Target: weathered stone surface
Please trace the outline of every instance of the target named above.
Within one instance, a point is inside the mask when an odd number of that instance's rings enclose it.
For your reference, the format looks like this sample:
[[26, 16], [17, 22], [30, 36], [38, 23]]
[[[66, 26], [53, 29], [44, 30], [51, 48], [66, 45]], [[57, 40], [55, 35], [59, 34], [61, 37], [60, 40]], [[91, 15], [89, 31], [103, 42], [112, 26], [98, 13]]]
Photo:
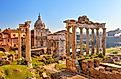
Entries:
[[[103, 53], [105, 56], [105, 40], [106, 32], [105, 23], [99, 23], [95, 22], [95, 23], [89, 20], [90, 19], [86, 17], [88, 16], [80, 16], [78, 19], [78, 21], [72, 19], [70, 20], [65, 20], [64, 23], [66, 23], [67, 34], [69, 34], [70, 32], [69, 28], [70, 29], [72, 29], [72, 42], [69, 43], [69, 39], [70, 39], [68, 35], [67, 36], [66, 41], [66, 45], [67, 51], [66, 49], [67, 56], [70, 54], [70, 57], [72, 57], [72, 70], [74, 66], [74, 62], [76, 57], [76, 50], [75, 45], [76, 47], [75, 43], [76, 45], [75, 41], [76, 42], [75, 36], [76, 32], [76, 28], [79, 27], [80, 31], [80, 54], [79, 56], [81, 57], [83, 51], [82, 49], [83, 39], [82, 41], [83, 30], [82, 30], [83, 28], [86, 29], [86, 54], [89, 55], [89, 43], [90, 39], [89, 32], [90, 28], [92, 31], [92, 35], [91, 39], [92, 45], [92, 52], [91, 52], [92, 54], [96, 53], [94, 51], [95, 47], [94, 49], [95, 45], [94, 47], [94, 32], [95, 28], [97, 30], [96, 35], [97, 33], [96, 45], [97, 52], [96, 50], [97, 55], [99, 52], [99, 45], [100, 45], [99, 42], [100, 44], [99, 39], [99, 29], [103, 29], [103, 37], [102, 44], [103, 46], [100, 46], [100, 48], [102, 47], [103, 49]], [[97, 61], [95, 61], [95, 66], [99, 67], [97, 66], [99, 66], [99, 62]], [[71, 55], [70, 52], [70, 45], [72, 45], [72, 53]], [[93, 69], [93, 64], [92, 66], [90, 62], [90, 67], [92, 67]], [[84, 71], [86, 66], [84, 65], [83, 65], [84, 67]], [[66, 58], [68, 59], [68, 57]], [[71, 43], [73, 44], [70, 44]]]
[[94, 65], [95, 67], [99, 67], [100, 63], [101, 62], [97, 59], [94, 59]]
[[83, 61], [82, 62], [82, 72], [86, 74], [87, 74], [88, 65], [87, 62]]
[[113, 59], [109, 58], [104, 59], [102, 62], [107, 63], [114, 63]]

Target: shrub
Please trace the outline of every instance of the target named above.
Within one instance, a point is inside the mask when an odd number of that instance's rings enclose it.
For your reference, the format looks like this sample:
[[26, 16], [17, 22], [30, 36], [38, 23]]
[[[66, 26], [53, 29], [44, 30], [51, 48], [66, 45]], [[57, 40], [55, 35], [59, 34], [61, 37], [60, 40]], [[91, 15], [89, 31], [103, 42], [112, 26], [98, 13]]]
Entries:
[[100, 58], [104, 58], [104, 56], [101, 52], [100, 54], [98, 54], [99, 59]]
[[118, 54], [118, 52], [111, 52], [114, 54]]

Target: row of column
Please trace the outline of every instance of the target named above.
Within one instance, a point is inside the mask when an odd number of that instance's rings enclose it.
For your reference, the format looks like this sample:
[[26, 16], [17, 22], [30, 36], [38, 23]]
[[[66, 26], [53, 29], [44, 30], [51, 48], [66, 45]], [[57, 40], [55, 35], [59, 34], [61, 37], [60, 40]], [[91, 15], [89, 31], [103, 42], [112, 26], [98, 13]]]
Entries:
[[25, 29], [26, 37], [25, 38], [26, 42], [25, 40], [26, 49], [25, 53], [26, 57], [27, 65], [29, 68], [32, 68], [32, 64], [31, 55], [31, 38], [30, 25], [30, 21], [26, 21], [28, 22], [24, 22], [26, 23], [21, 25], [23, 26], [19, 25], [18, 34], [18, 58], [21, 59], [22, 57], [22, 52], [21, 54], [22, 48], [21, 50], [22, 42], [21, 44], [22, 40], [20, 39], [22, 39], [21, 34], [22, 36], [22, 29]]
[[[100, 39], [99, 41], [100, 38], [99, 33], [99, 28], [96, 28], [96, 53], [97, 55], [99, 52]], [[102, 52], [103, 50], [103, 55], [105, 55], [105, 46], [106, 32], [106, 28], [102, 28], [103, 29], [103, 33], [102, 37], [103, 35], [102, 42], [102, 46], [101, 47], [103, 48]], [[89, 28], [86, 28], [86, 53], [89, 54]], [[95, 28], [91, 28], [92, 35], [91, 36], [91, 41], [92, 47], [91, 51], [92, 49], [91, 54], [94, 54], [95, 53], [94, 48], [94, 30]], [[82, 42], [83, 39], [82, 34], [83, 34], [82, 30], [84, 29], [80, 27], [80, 54], [82, 54], [82, 44], [83, 40]]]
[[[66, 39], [67, 47], [67, 58], [69, 58], [70, 54], [70, 40], [72, 37], [72, 59], [76, 58], [75, 57], [76, 47], [75, 45], [76, 41], [75, 36], [76, 38], [75, 34], [76, 36], [75, 32], [76, 34], [76, 27], [73, 26], [72, 29], [72, 36], [70, 39], [70, 30], [71, 26], [66, 27], [67, 29], [67, 39], [66, 37], [67, 41]], [[92, 35], [91, 36], [91, 42], [92, 46], [91, 53], [94, 54], [95, 53], [94, 49], [95, 51], [94, 44], [94, 29], [96, 29], [96, 54], [100, 53], [99, 52], [99, 42], [100, 44], [99, 37], [100, 39], [99, 32], [99, 28], [91, 28]], [[102, 39], [102, 47], [101, 45], [102, 49], [103, 55], [105, 55], [105, 46], [106, 32], [106, 28], [102, 28], [103, 32]], [[82, 50], [83, 46], [82, 43], [83, 45], [83, 28], [81, 27], [79, 27], [80, 31], [80, 55], [84, 54], [83, 53], [83, 48]], [[89, 54], [89, 28], [86, 28], [86, 54]]]

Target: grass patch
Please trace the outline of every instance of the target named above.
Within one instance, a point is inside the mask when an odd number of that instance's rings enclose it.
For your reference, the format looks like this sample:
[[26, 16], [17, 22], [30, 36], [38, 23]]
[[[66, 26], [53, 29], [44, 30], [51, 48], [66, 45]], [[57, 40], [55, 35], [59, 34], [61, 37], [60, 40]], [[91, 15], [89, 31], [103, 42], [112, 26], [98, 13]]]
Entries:
[[44, 64], [45, 63], [40, 61], [41, 59], [41, 58], [36, 56], [35, 59], [33, 56], [32, 59], [32, 63], [33, 67], [38, 66], [43, 66]]
[[1, 66], [0, 69], [1, 74], [0, 75], [4, 77], [6, 79], [26, 79], [28, 77], [32, 76], [31, 72], [28, 70], [27, 66], [19, 65], [3, 65], [5, 66]]
[[116, 52], [120, 52], [120, 50], [119, 49], [115, 47], [110, 47], [112, 48], [106, 48], [106, 53], [111, 53]]
[[65, 70], [66, 68], [66, 64], [56, 64], [56, 69], [59, 70]]

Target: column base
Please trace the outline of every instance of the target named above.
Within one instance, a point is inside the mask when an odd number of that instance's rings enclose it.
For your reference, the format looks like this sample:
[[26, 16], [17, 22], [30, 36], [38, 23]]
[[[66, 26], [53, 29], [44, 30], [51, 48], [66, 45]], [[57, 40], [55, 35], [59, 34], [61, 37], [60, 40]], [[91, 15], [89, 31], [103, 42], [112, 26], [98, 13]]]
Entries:
[[33, 68], [32, 63], [33, 62], [27, 62], [27, 67], [32, 68]]
[[69, 59], [68, 58], [66, 65], [67, 63], [67, 70], [71, 71], [72, 72], [77, 73], [77, 69], [75, 64], [74, 61], [73, 59], [73, 61]]

